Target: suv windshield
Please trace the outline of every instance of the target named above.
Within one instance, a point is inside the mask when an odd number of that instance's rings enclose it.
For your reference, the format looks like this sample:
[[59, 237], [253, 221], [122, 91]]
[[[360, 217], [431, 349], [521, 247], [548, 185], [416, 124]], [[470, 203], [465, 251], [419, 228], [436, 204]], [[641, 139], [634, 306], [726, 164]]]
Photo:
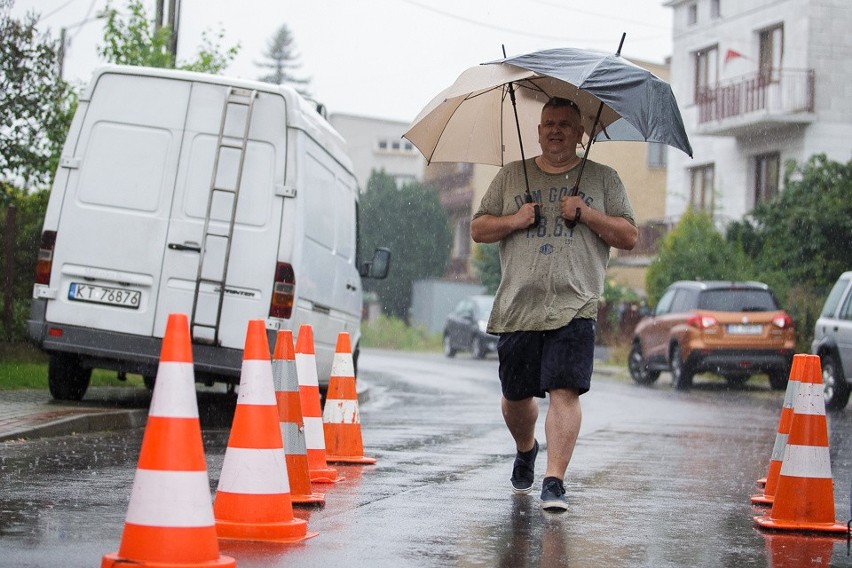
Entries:
[[737, 290], [727, 289], [720, 289], [716, 290], [706, 290], [701, 293], [698, 304], [698, 309], [727, 312], [743, 312], [774, 311], [779, 309], [773, 296], [769, 291], [744, 289]]

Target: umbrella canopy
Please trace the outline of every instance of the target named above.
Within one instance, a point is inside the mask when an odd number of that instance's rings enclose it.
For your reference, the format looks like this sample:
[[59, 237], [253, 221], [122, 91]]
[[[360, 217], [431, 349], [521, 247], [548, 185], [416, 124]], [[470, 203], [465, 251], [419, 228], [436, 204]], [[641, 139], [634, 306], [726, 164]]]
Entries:
[[[679, 149], [692, 156], [692, 151], [675, 98], [668, 83], [617, 55], [606, 54], [571, 48], [558, 48], [494, 61], [466, 69], [452, 85], [433, 98], [419, 114], [403, 136], [413, 143], [430, 162], [468, 162], [501, 165], [522, 158], [522, 148], [538, 149], [537, 129], [543, 104], [553, 96], [570, 99], [580, 107], [585, 132], [594, 140], [631, 140], [663, 143]], [[510, 85], [516, 93], [517, 106], [513, 109], [509, 94]]]

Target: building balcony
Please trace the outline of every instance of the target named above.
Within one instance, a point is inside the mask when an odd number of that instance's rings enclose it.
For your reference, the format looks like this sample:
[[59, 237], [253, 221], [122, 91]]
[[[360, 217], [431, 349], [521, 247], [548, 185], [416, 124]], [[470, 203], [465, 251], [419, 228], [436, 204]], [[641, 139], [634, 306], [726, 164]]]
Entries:
[[770, 73], [758, 72], [720, 83], [714, 87], [706, 88], [699, 92], [697, 99], [698, 113], [698, 134], [741, 137], [775, 128], [812, 123], [816, 118], [814, 113], [815, 79], [813, 70], [774, 70]]

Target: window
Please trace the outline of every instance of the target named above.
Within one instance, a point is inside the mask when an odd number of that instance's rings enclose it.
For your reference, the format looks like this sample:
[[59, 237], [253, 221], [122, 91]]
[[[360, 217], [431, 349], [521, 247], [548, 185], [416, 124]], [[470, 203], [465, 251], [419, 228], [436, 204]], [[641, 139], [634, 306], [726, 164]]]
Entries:
[[696, 103], [700, 103], [713, 95], [718, 79], [718, 46], [712, 46], [699, 51], [695, 52], [694, 57], [695, 72], [694, 85], [694, 95]]
[[768, 153], [770, 154], [759, 155], [755, 157], [755, 177], [754, 200], [755, 205], [771, 199], [777, 195], [779, 191], [780, 159], [779, 153]]
[[697, 22], [697, 4], [693, 3], [688, 6], [687, 11], [687, 21], [688, 25], [695, 25]]
[[691, 169], [690, 204], [694, 210], [707, 212], [712, 215], [714, 207], [714, 178], [715, 170], [714, 165], [710, 165], [702, 166]]
[[656, 306], [655, 315], [659, 316], [664, 314], [669, 313], [676, 291], [677, 290], [672, 289], [668, 289], [661, 298]]
[[652, 142], [647, 144], [647, 166], [650, 168], [660, 168], [665, 169], [667, 165], [667, 148], [665, 144]]
[[711, 18], [719, 18], [721, 14], [720, 13], [720, 0], [711, 0], [710, 7], [710, 12]]
[[782, 62], [783, 50], [783, 26], [779, 25], [759, 32], [759, 72], [761, 80], [766, 83], [779, 81]]

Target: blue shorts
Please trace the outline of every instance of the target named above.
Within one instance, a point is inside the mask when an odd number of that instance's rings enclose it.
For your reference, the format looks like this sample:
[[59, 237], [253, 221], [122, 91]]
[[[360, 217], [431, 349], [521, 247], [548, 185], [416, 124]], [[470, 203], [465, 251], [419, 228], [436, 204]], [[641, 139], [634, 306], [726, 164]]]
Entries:
[[521, 331], [501, 334], [498, 341], [499, 373], [503, 395], [507, 400], [518, 401], [533, 397], [545, 398], [545, 393], [552, 389], [571, 388], [583, 394], [589, 390], [593, 366], [595, 337], [595, 321], [590, 319], [574, 319], [564, 327], [547, 331]]

